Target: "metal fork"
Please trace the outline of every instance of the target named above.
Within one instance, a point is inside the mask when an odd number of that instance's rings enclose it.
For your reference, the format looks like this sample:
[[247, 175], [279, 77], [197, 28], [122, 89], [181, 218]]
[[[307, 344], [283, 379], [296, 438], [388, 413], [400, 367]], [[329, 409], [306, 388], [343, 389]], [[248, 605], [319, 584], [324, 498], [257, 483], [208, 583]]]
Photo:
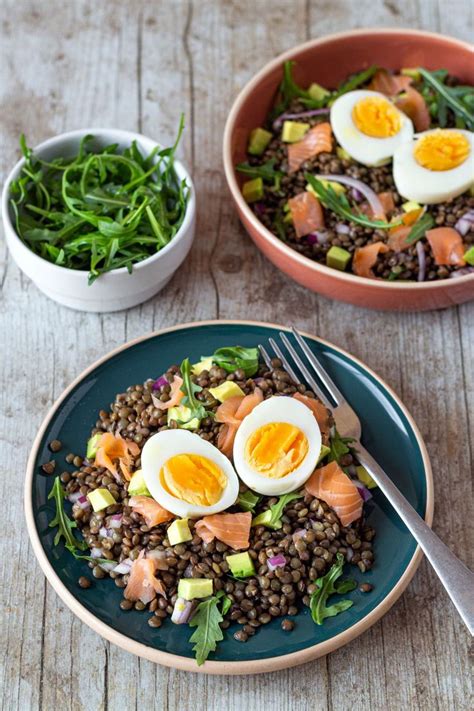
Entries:
[[[271, 348], [295, 383], [303, 382], [307, 384], [333, 414], [337, 429], [341, 436], [354, 438], [357, 457], [389, 501], [421, 547], [470, 632], [474, 636], [474, 575], [448, 548], [423, 520], [376, 461], [360, 442], [361, 434], [360, 420], [300, 334], [292, 327], [292, 333], [304, 357], [298, 351], [284, 332], [279, 333], [281, 340], [292, 361], [286, 356], [274, 338], [269, 339]], [[260, 351], [268, 367], [271, 368], [271, 359], [266, 349], [259, 344]], [[325, 386], [327, 393], [320, 386], [319, 381]], [[332, 398], [333, 402], [329, 400], [327, 394]]]

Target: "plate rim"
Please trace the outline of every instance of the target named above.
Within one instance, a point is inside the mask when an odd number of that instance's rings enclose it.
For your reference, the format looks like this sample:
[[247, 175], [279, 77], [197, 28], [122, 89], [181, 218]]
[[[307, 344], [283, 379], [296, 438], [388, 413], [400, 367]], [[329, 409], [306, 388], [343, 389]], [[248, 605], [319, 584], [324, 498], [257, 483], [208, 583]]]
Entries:
[[[99, 635], [128, 652], [162, 665], [184, 671], [231, 675], [267, 673], [300, 665], [323, 656], [350, 642], [368, 629], [386, 613], [399, 598], [413, 577], [421, 561], [423, 554], [418, 544], [401, 577], [385, 598], [360, 621], [330, 639], [315, 644], [302, 650], [270, 658], [241, 661], [224, 661], [208, 660], [199, 668], [194, 659], [156, 649], [130, 638], [107, 625], [81, 604], [62, 582], [47, 557], [39, 536], [34, 519], [32, 498], [34, 465], [42, 438], [53, 417], [66, 397], [89, 373], [119, 353], [139, 343], [170, 332], [205, 326], [230, 325], [255, 326], [289, 331], [288, 327], [270, 322], [230, 319], [211, 319], [179, 324], [154, 331], [131, 340], [113, 349], [84, 369], [63, 391], [52, 405], [43, 419], [35, 438], [28, 458], [24, 488], [24, 510], [29, 538], [36, 558], [49, 583], [60, 598], [73, 613]], [[328, 346], [358, 365], [375, 379], [393, 398], [409, 422], [421, 452], [426, 482], [426, 502], [424, 518], [430, 528], [433, 520], [434, 502], [434, 485], [431, 465], [426, 446], [416, 423], [408, 410], [394, 390], [368, 366], [345, 350], [326, 340], [305, 331], [300, 331], [305, 337]]]

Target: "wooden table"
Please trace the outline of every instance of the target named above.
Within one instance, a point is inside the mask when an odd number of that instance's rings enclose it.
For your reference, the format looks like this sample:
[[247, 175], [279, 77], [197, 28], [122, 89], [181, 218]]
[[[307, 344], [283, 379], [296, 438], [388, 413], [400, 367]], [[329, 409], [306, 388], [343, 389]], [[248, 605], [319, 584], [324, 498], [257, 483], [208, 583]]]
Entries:
[[261, 677], [229, 678], [180, 673], [133, 657], [101, 639], [68, 611], [46, 582], [32, 554], [22, 515], [22, 484], [29, 447], [46, 410], [71, 380], [96, 358], [129, 339], [172, 324], [200, 319], [252, 317], [287, 324], [297, 316], [297, 325], [344, 347], [373, 367], [396, 390], [416, 418], [431, 455], [436, 485], [435, 530], [468, 565], [473, 566], [472, 431], [474, 404], [474, 303], [440, 312], [417, 314], [375, 313], [326, 300], [295, 285], [261, 257], [240, 226], [227, 193], [221, 162], [221, 140], [225, 117], [238, 90], [269, 58], [308, 38], [351, 27], [374, 26], [413, 26], [473, 39], [473, 4], [467, 0], [384, 0], [208, 1], [116, 2], [2, 0], [0, 41], [1, 131], [0, 174], [4, 177], [18, 156], [18, 136], [24, 131], [31, 145], [63, 131], [88, 126], [112, 126], [139, 131], [168, 143], [174, 136], [180, 111], [187, 113], [187, 128], [180, 153], [192, 171], [198, 191], [199, 217], [198, 236], [190, 258], [163, 293], [141, 307], [114, 314], [95, 315], [69, 311], [48, 300], [19, 271], [2, 246], [0, 253], [0, 327], [1, 359], [0, 418], [1, 584], [4, 604], [0, 634], [0, 685], [4, 711], [95, 709], [237, 710], [368, 709], [449, 711], [469, 709], [469, 637], [425, 560], [405, 594], [386, 616], [353, 644], [305, 666]]

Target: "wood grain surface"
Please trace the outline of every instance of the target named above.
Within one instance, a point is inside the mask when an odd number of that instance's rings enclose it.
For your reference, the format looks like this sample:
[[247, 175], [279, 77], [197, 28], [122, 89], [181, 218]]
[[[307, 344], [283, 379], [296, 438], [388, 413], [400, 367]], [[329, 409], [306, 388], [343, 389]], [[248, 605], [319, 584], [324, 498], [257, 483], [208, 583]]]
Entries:
[[22, 487], [26, 460], [33, 437], [49, 406], [73, 377], [99, 356], [133, 337], [179, 322], [215, 318], [249, 318], [295, 324], [348, 350], [371, 366], [398, 392], [414, 416], [428, 445], [434, 470], [436, 502], [434, 528], [467, 564], [473, 566], [473, 523], [474, 303], [440, 312], [397, 314], [371, 312], [323, 299], [296, 286], [263, 259], [239, 225], [225, 187], [221, 162], [221, 138], [226, 115], [239, 89], [269, 58], [305, 39], [348, 28], [368, 26], [416, 27], [473, 40], [473, 3], [469, 0], [300, 0], [178, 1], [0, 0], [0, 175], [2, 179], [18, 157], [18, 136], [23, 131], [32, 145], [62, 131], [89, 126], [110, 126], [141, 131], [166, 143], [172, 140], [181, 110], [187, 114], [187, 127], [180, 155], [194, 173], [199, 205], [198, 237], [189, 259], [164, 292], [140, 307], [108, 316], [71, 312], [46, 299], [19, 271], [0, 242], [0, 502], [0, 578], [2, 609], [0, 633], [0, 696], [4, 711], [128, 709], [190, 710], [341, 711], [394, 710], [463, 711], [473, 707], [469, 636], [425, 560], [403, 597], [381, 621], [347, 647], [303, 667], [258, 677], [215, 677], [177, 672], [139, 659], [106, 642], [72, 616], [46, 582], [33, 556], [23, 522]]

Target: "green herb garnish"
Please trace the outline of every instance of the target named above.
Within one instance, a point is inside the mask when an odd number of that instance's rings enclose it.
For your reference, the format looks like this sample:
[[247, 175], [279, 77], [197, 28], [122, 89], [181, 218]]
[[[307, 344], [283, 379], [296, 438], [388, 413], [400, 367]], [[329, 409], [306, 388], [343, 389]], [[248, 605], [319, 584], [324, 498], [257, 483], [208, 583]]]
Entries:
[[246, 348], [237, 346], [235, 347], [223, 347], [216, 350], [212, 356], [215, 363], [229, 373], [232, 373], [239, 369], [243, 370], [246, 377], [250, 377], [256, 373], [258, 369], [258, 348]]
[[345, 219], [363, 226], [376, 229], [389, 229], [402, 223], [401, 221], [388, 223], [390, 222], [379, 220], [372, 220], [362, 214], [353, 212], [347, 199], [343, 193], [338, 195], [330, 185], [326, 186], [319, 180], [309, 173], [305, 173], [305, 179], [317, 194], [324, 206]]
[[341, 553], [337, 553], [336, 557], [336, 561], [326, 575], [321, 578], [316, 579], [314, 583], [317, 587], [310, 597], [310, 605], [311, 615], [314, 622], [319, 625], [323, 624], [325, 618], [335, 616], [353, 606], [353, 601], [345, 599], [328, 606], [326, 604], [329, 597], [333, 594], [344, 594], [355, 589], [357, 583], [352, 580], [345, 580], [336, 585], [336, 581], [342, 574], [344, 562], [344, 558]]
[[273, 187], [275, 191], [279, 191], [281, 179], [284, 175], [282, 171], [275, 169], [276, 158], [272, 158], [261, 165], [253, 166], [246, 162], [241, 163], [236, 166], [236, 170], [243, 174], [248, 176], [251, 178], [261, 178], [267, 182], [273, 183]]
[[339, 86], [335, 93], [333, 97], [334, 98], [338, 97], [361, 86], [371, 79], [378, 69], [377, 65], [373, 65], [368, 68], [364, 70], [351, 76], [348, 80]]
[[329, 441], [330, 451], [328, 458], [328, 462], [334, 461], [339, 462], [340, 458], [350, 452], [350, 447], [347, 445], [356, 440], [349, 437], [342, 437], [336, 429], [334, 435], [330, 437], [330, 443]]
[[435, 224], [433, 217], [429, 213], [425, 213], [413, 226], [405, 240], [406, 243], [411, 245], [417, 242], [421, 238], [425, 235], [426, 231], [430, 230]]
[[84, 540], [80, 540], [75, 537], [73, 533], [73, 529], [77, 528], [77, 523], [69, 518], [64, 510], [64, 506], [65, 492], [60, 482], [60, 478], [56, 477], [47, 499], [54, 499], [56, 507], [56, 514], [53, 520], [49, 523], [49, 527], [59, 527], [54, 538], [54, 546], [58, 545], [61, 539], [64, 538], [66, 548], [75, 556], [75, 550], [85, 551], [88, 547]]
[[[433, 91], [435, 96], [431, 103], [436, 102], [435, 113], [441, 126], [445, 126], [447, 122], [446, 109], [449, 107], [453, 112], [456, 118], [462, 121], [469, 130], [474, 130], [474, 89], [468, 86], [458, 87], [450, 87], [443, 83], [447, 75], [447, 70], [441, 70], [437, 72], [431, 72], [423, 68], [417, 68], [423, 79], [425, 86]], [[425, 99], [427, 94], [424, 93]]]
[[89, 270], [89, 284], [101, 274], [110, 270], [125, 267], [131, 272], [134, 264], [156, 253], [172, 240], [182, 224], [187, 206], [188, 186], [177, 178], [173, 163], [175, 153], [185, 122], [181, 116], [177, 138], [173, 146], [161, 150], [155, 149], [145, 158], [135, 142], [121, 153], [115, 144], [96, 150], [93, 136], [84, 137], [74, 158], [57, 158], [48, 162], [37, 157], [27, 145], [24, 136], [19, 139], [25, 162], [18, 179], [12, 183], [10, 204], [15, 218], [17, 232], [26, 245], [39, 256], [58, 265], [77, 270]]
[[303, 494], [299, 492], [290, 492], [292, 493], [285, 494], [279, 497], [278, 501], [268, 509], [264, 511], [252, 520], [252, 526], [263, 525], [274, 530], [281, 529], [283, 525], [281, 519], [285, 507], [292, 501], [303, 497]]
[[190, 409], [189, 419], [185, 422], [180, 422], [180, 424], [185, 424], [196, 418], [200, 421], [210, 415], [202, 403], [194, 396], [198, 393], [201, 392], [203, 388], [195, 383], [193, 381], [191, 377], [191, 365], [188, 357], [182, 361], [180, 368], [183, 383], [181, 389], [185, 396], [180, 403]]
[[[199, 603], [194, 614], [189, 623], [189, 627], [197, 627], [189, 641], [194, 644], [193, 650], [196, 654], [196, 661], [199, 666], [205, 662], [210, 652], [216, 650], [217, 643], [223, 639], [223, 633], [220, 625], [223, 621], [223, 614], [228, 611], [231, 602], [221, 589], [217, 594]], [[222, 600], [222, 607], [220, 608], [221, 598]]]
[[262, 497], [250, 490], [246, 491], [246, 492], [239, 494], [237, 501], [237, 505], [245, 512], [254, 512], [256, 506]]

